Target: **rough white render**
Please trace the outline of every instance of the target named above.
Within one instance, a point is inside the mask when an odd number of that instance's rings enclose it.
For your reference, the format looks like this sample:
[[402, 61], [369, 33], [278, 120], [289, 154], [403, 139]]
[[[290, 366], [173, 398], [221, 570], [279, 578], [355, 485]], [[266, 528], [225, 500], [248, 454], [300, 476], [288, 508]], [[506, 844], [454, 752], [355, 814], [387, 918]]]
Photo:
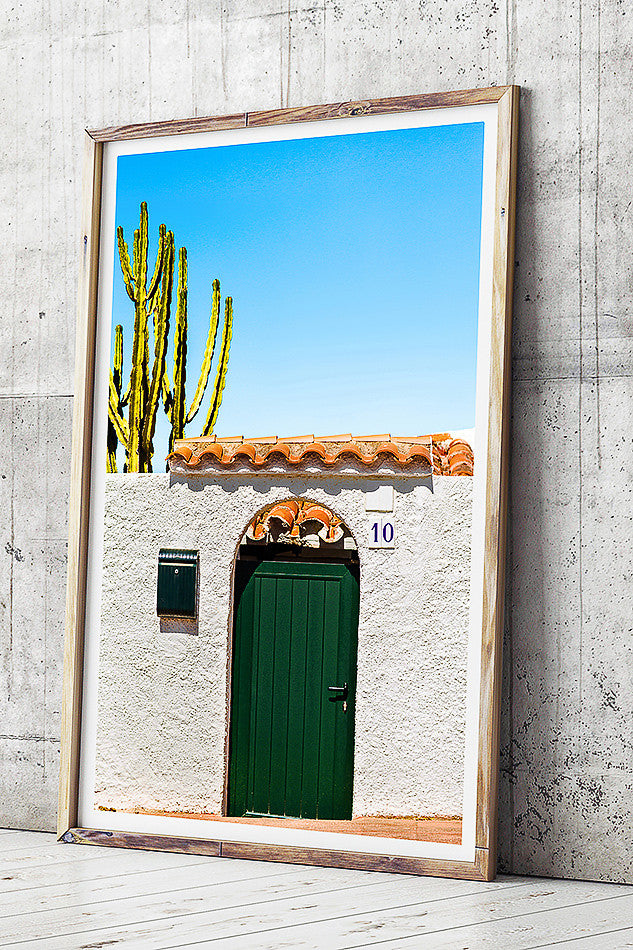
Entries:
[[[292, 496], [308, 497], [327, 505], [344, 519], [357, 541], [361, 566], [358, 671], [355, 740], [354, 815], [460, 815], [462, 810], [466, 657], [469, 587], [472, 479], [465, 477], [394, 478], [397, 544], [394, 550], [369, 550], [366, 535], [370, 516], [365, 512], [365, 491], [374, 491], [378, 483], [370, 478], [211, 475], [192, 479], [157, 474], [107, 476], [97, 751], [97, 806], [220, 813], [224, 786], [227, 715], [227, 663], [232, 595], [232, 569], [237, 546], [250, 518], [266, 504]], [[195, 634], [176, 622], [160, 624], [155, 607], [158, 550], [162, 547], [193, 548], [200, 550], [199, 618]]]

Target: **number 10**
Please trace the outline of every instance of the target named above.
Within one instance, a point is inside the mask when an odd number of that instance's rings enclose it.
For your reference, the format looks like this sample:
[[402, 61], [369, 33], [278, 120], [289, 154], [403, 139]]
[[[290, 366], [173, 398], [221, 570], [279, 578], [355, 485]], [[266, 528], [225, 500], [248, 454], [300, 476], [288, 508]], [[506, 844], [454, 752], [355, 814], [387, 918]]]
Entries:
[[376, 520], [371, 523], [370, 532], [370, 546], [379, 548], [384, 547], [393, 547], [395, 533], [394, 524], [392, 520], [386, 518], [381, 520]]

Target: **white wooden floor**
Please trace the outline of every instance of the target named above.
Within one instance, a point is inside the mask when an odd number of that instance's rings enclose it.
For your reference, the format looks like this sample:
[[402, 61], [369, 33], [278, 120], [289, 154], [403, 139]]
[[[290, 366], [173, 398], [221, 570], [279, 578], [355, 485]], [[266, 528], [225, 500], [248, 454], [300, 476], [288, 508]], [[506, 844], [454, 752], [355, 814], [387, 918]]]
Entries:
[[285, 948], [379, 948], [383, 950], [448, 950], [516, 950], [567, 946], [582, 950], [616, 950], [633, 947], [633, 887], [531, 878], [503, 877], [489, 884], [376, 873], [57, 844], [52, 834], [0, 830], [0, 946], [52, 950], [109, 950], [120, 947], [159, 950], [170, 948], [247, 948], [251, 950], [281, 950]]

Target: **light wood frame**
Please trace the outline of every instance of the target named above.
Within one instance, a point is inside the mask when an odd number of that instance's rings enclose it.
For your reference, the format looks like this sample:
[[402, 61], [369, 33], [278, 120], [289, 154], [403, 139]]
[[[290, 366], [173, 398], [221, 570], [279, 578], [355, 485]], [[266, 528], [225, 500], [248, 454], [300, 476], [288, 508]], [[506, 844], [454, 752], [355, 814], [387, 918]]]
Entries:
[[[81, 237], [81, 265], [79, 282], [69, 526], [68, 569], [58, 822], [58, 838], [64, 842], [176, 852], [486, 880], [492, 880], [496, 871], [496, 813], [498, 774], [499, 729], [508, 457], [511, 322], [519, 86], [511, 86], [370, 100], [116, 127], [87, 132], [85, 140]], [[389, 856], [278, 845], [205, 840], [77, 828], [84, 632], [91, 473], [92, 424], [103, 144], [119, 140], [290, 123], [482, 104], [497, 104], [498, 131], [493, 244], [493, 306], [491, 338], [488, 459], [486, 495], [483, 611], [475, 853], [473, 862]]]

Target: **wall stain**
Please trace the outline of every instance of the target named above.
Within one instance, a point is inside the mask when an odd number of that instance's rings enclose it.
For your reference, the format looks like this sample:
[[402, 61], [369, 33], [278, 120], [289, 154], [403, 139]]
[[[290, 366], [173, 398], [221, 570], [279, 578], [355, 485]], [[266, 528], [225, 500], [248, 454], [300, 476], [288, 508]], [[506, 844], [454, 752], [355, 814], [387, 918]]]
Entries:
[[599, 326], [599, 202], [601, 181], [600, 176], [600, 123], [601, 101], [601, 0], [597, 0], [596, 19], [597, 42], [596, 61], [596, 131], [595, 154], [595, 185], [593, 238], [594, 246], [594, 314], [596, 398], [597, 459], [599, 470], [602, 467], [600, 402], [600, 349]]
[[582, 707], [583, 641], [584, 606], [583, 601], [583, 467], [582, 452], [583, 422], [583, 403], [582, 399], [583, 385], [583, 268], [582, 255], [583, 251], [582, 216], [583, 184], [583, 141], [582, 136], [583, 96], [582, 77], [583, 55], [582, 43], [583, 39], [583, 23], [582, 8], [583, 0], [578, 0], [578, 71], [577, 94], [578, 124], [578, 169], [577, 244], [578, 266], [578, 339], [579, 344], [578, 359], [579, 363], [578, 402], [578, 462], [579, 484], [578, 527], [578, 591], [579, 661], [578, 665], [579, 697], [579, 706]]

